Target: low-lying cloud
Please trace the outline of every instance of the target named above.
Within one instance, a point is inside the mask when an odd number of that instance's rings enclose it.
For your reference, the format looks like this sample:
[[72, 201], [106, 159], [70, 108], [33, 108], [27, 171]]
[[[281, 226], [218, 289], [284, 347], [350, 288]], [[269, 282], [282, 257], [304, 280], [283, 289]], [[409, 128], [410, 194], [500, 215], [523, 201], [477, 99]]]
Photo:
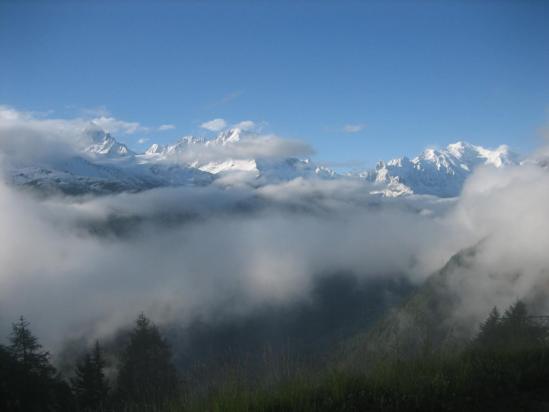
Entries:
[[[348, 270], [360, 276], [390, 276], [405, 273], [422, 278], [443, 263], [453, 246], [440, 237], [441, 228], [436, 221], [398, 206], [379, 209], [379, 205], [365, 204], [366, 192], [352, 200], [354, 187], [333, 187], [330, 182], [309, 187], [307, 181], [267, 188], [261, 192], [227, 191], [213, 188], [191, 189], [159, 189], [136, 194], [126, 194], [74, 201], [58, 198], [40, 201], [2, 185], [0, 189], [2, 216], [0, 223], [4, 246], [0, 255], [0, 304], [4, 331], [11, 320], [22, 314], [35, 322], [38, 333], [52, 345], [72, 334], [88, 333], [105, 336], [130, 321], [142, 309], [160, 322], [189, 319], [191, 315], [206, 314], [224, 305], [227, 315], [249, 311], [256, 305], [287, 302], [306, 298], [314, 276], [341, 270]], [[133, 228], [125, 235], [109, 234], [108, 227], [129, 221]], [[422, 255], [428, 244], [433, 248], [428, 256]], [[419, 240], [416, 235], [420, 230], [425, 234]]]
[[547, 299], [549, 292], [549, 256], [546, 249], [549, 244], [549, 215], [546, 208], [549, 203], [549, 170], [535, 165], [511, 166], [505, 169], [481, 168], [467, 181], [460, 199], [448, 219], [459, 223], [459, 230], [480, 240], [474, 258], [467, 267], [460, 268], [449, 281], [461, 301], [456, 314], [460, 318], [479, 321], [495, 306], [504, 309], [519, 299], [525, 299], [535, 306], [531, 309], [540, 314], [549, 314], [549, 306]]
[[[46, 164], [74, 156], [87, 156], [82, 152], [93, 143], [89, 130], [103, 130], [111, 133], [122, 132], [129, 134], [140, 132], [148, 132], [151, 128], [146, 128], [135, 122], [127, 122], [103, 115], [93, 118], [58, 119], [38, 117], [32, 113], [19, 111], [6, 106], [0, 106], [0, 156], [4, 156], [4, 165], [10, 163], [18, 166]], [[250, 119], [235, 124], [225, 133], [230, 133], [235, 130], [239, 132], [239, 138], [228, 142], [220, 142], [214, 139], [204, 139], [187, 146], [185, 150], [172, 153], [162, 159], [162, 161], [187, 165], [203, 165], [231, 160], [268, 159], [311, 156], [314, 152], [311, 146], [299, 140], [283, 138], [271, 133], [259, 133], [260, 127]], [[211, 130], [224, 130], [229, 125], [222, 119], [215, 119], [202, 125], [202, 127]], [[152, 142], [150, 138], [142, 137], [136, 142], [141, 145]], [[174, 125], [161, 125], [160, 130], [174, 129]]]
[[[498, 169], [482, 166], [467, 181], [460, 198], [447, 200], [425, 197], [386, 199], [371, 195], [368, 183], [352, 179], [324, 180], [300, 178], [259, 188], [169, 188], [99, 197], [60, 197], [40, 198], [0, 183], [0, 332], [5, 336], [12, 321], [22, 314], [32, 321], [35, 332], [52, 348], [71, 335], [107, 336], [130, 322], [142, 310], [159, 323], [184, 323], [198, 314], [206, 318], [222, 308], [224, 316], [244, 314], [264, 304], [282, 304], [307, 298], [315, 277], [344, 270], [362, 278], [405, 276], [418, 284], [446, 263], [451, 256], [472, 245], [478, 249], [473, 262], [455, 272], [451, 285], [461, 302], [456, 317], [479, 320], [495, 305], [504, 307], [524, 297], [540, 311], [549, 311], [544, 298], [549, 290], [549, 214], [549, 171], [537, 163]], [[81, 125], [55, 120], [37, 120], [3, 108], [0, 126], [0, 150], [5, 158], [47, 156], [61, 147], [74, 151], [80, 144], [73, 131]], [[233, 157], [295, 153], [307, 147], [281, 146], [277, 138], [266, 136], [234, 149]], [[25, 142], [35, 143], [26, 149]]]

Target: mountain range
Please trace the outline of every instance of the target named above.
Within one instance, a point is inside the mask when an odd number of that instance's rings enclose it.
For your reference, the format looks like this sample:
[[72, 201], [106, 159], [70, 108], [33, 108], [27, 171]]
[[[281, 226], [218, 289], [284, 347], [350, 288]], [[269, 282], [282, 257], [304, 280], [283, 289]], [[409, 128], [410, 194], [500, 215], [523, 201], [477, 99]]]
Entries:
[[13, 184], [37, 189], [46, 193], [54, 191], [75, 195], [90, 193], [101, 194], [128, 191], [135, 192], [158, 187], [181, 186], [206, 186], [211, 184], [230, 186], [245, 184], [254, 187], [298, 179], [354, 179], [371, 185], [371, 193], [391, 197], [417, 194], [444, 197], [453, 197], [459, 194], [465, 180], [478, 166], [487, 165], [499, 168], [518, 163], [518, 158], [505, 144], [493, 150], [462, 142], [453, 143], [440, 150], [430, 148], [414, 158], [403, 157], [387, 161], [380, 161], [374, 169], [341, 174], [307, 159], [279, 156], [253, 156], [247, 152], [249, 148], [269, 143], [256, 133], [236, 128], [223, 131], [215, 138], [209, 139], [192, 136], [183, 137], [173, 144], [165, 145], [153, 144], [143, 153], [135, 153], [104, 130], [95, 127], [85, 131], [87, 145], [70, 155], [62, 155], [39, 161], [9, 164], [8, 176]]
[[387, 162], [381, 161], [376, 165], [375, 169], [356, 173], [354, 175], [365, 179], [381, 187], [377, 192], [389, 196], [396, 196], [408, 194], [425, 194], [443, 197], [453, 197], [458, 196], [467, 177], [472, 173], [474, 169], [482, 165], [488, 165], [498, 168], [513, 164], [518, 164], [518, 156], [510, 151], [507, 145], [502, 145], [493, 151], [482, 147], [459, 141], [448, 145], [445, 149], [437, 150], [431, 148], [427, 149], [421, 154], [411, 159], [404, 157], [394, 159]]

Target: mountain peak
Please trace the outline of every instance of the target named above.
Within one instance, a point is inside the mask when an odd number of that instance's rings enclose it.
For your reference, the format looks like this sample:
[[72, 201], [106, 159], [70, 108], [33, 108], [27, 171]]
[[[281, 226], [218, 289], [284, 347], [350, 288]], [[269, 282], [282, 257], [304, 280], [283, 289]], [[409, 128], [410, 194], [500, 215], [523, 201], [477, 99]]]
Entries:
[[232, 128], [225, 131], [222, 131], [215, 140], [216, 140], [217, 143], [224, 144], [231, 143], [235, 143], [241, 140], [241, 136], [243, 133], [242, 129], [236, 128]]
[[[419, 156], [414, 157], [411, 161], [406, 157], [394, 159], [387, 162], [379, 161], [374, 170], [357, 173], [356, 176], [364, 178], [378, 185], [383, 185], [387, 187], [385, 193], [398, 183], [398, 195], [411, 193], [436, 195], [442, 197], [452, 197], [458, 195], [466, 178], [477, 166], [488, 165], [499, 168], [504, 166], [517, 163], [517, 158], [505, 144], [493, 150], [478, 146], [463, 141], [459, 141], [448, 145], [445, 149], [426, 148]], [[405, 185], [409, 190], [404, 190]]]
[[477, 147], [466, 142], [461, 141], [457, 141], [459, 142], [452, 143], [447, 146], [446, 151], [457, 158], [461, 158], [466, 151], [474, 151], [478, 148]]
[[145, 152], [146, 155], [153, 155], [162, 153], [164, 150], [164, 146], [154, 143], [156, 144], [152, 144]]
[[109, 133], [99, 128], [89, 128], [85, 131], [85, 135], [89, 138], [92, 143], [83, 151], [94, 156], [117, 157], [133, 156], [135, 153], [130, 150], [127, 146], [119, 142]]

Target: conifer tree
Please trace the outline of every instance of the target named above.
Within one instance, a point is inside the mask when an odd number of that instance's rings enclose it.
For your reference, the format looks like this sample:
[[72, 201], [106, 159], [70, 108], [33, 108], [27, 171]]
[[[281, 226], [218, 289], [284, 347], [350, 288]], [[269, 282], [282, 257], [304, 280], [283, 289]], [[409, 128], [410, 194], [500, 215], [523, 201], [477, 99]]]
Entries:
[[32, 334], [29, 328], [29, 322], [25, 320], [22, 315], [17, 323], [12, 324], [12, 332], [9, 339], [10, 343], [8, 350], [12, 358], [22, 366], [25, 371], [38, 374], [52, 376], [55, 374], [55, 370], [49, 362], [49, 352], [41, 350], [42, 346], [38, 342], [37, 338]]
[[8, 395], [0, 404], [3, 410], [30, 411], [70, 411], [74, 410], [72, 394], [69, 387], [49, 361], [49, 353], [43, 350], [38, 340], [31, 332], [27, 321], [22, 316], [17, 323], [12, 324], [12, 332], [9, 338], [9, 344], [2, 353], [2, 367], [7, 369], [8, 378], [4, 383], [6, 387], [5, 391]]
[[160, 403], [170, 396], [176, 391], [177, 379], [176, 371], [171, 361], [172, 355], [171, 349], [160, 333], [158, 329], [144, 314], [140, 314], [136, 321], [136, 325], [130, 336], [129, 343], [123, 354], [117, 382], [118, 386], [119, 396], [127, 401], [151, 404]]
[[518, 301], [506, 310], [501, 317], [496, 307], [493, 309], [486, 321], [481, 324], [480, 330], [474, 342], [480, 347], [487, 349], [501, 349], [514, 351], [520, 349], [529, 349], [546, 343], [549, 336], [549, 330], [544, 326], [535, 322], [529, 314], [526, 306], [522, 301]]
[[107, 400], [108, 392], [109, 388], [103, 371], [105, 364], [99, 342], [96, 342], [94, 347], [91, 353], [87, 353], [81, 363], [77, 365], [75, 376], [72, 380], [71, 383], [79, 405], [83, 410], [96, 410], [104, 406]]
[[499, 344], [502, 337], [500, 331], [501, 316], [497, 308], [498, 307], [494, 307], [490, 313], [487, 319], [481, 324], [479, 333], [478, 334], [476, 340], [477, 345], [484, 347], [493, 347]]
[[529, 315], [526, 304], [519, 300], [508, 308], [505, 312], [501, 322], [502, 333], [504, 342], [505, 340], [506, 347], [514, 349], [533, 347], [545, 343], [548, 333], [547, 328], [542, 325], [536, 324]]

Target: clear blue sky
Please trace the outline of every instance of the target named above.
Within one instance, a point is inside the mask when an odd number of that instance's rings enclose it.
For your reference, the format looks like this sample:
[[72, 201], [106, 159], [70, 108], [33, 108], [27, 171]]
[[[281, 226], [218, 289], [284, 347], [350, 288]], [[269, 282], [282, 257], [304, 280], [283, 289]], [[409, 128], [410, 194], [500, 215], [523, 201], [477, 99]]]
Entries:
[[[0, 0], [0, 103], [23, 110], [42, 111], [53, 110], [52, 116], [77, 116], [82, 110], [104, 106], [114, 117], [152, 127], [167, 123], [177, 125], [177, 129], [147, 136], [153, 141], [165, 142], [198, 130], [202, 122], [219, 117], [235, 122], [248, 119], [267, 123], [267, 129], [283, 136], [304, 139], [317, 149], [316, 159], [345, 163], [358, 160], [369, 166], [381, 158], [414, 154], [428, 145], [441, 146], [459, 139], [490, 146], [506, 143], [524, 153], [540, 143], [536, 130], [549, 124], [549, 1], [427, 1], [419, 2], [237, 1], [95, 2]], [[356, 133], [343, 132], [344, 125], [366, 125]], [[121, 138], [136, 148], [138, 134]]]

